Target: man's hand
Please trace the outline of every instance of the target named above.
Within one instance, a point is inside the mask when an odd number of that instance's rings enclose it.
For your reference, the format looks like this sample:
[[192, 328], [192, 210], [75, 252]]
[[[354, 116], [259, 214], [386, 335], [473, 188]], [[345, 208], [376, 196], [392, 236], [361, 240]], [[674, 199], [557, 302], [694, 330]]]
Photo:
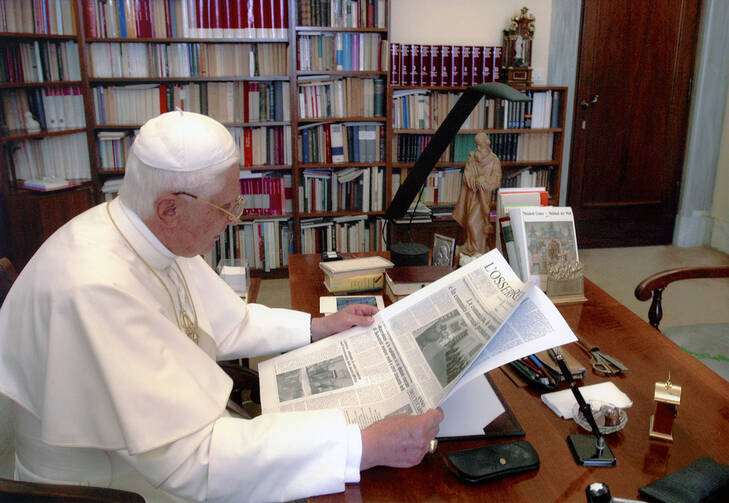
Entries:
[[389, 416], [371, 425], [362, 432], [362, 454], [360, 470], [364, 470], [377, 465], [405, 468], [418, 465], [428, 451], [430, 441], [436, 436], [439, 430], [439, 425], [444, 416], [441, 408], [435, 408], [421, 415], [397, 415]]
[[372, 316], [377, 313], [378, 309], [374, 306], [362, 304], [351, 304], [336, 312], [327, 317], [312, 318], [311, 323], [311, 329], [312, 341], [315, 341], [358, 325], [365, 326], [372, 324], [373, 320]]

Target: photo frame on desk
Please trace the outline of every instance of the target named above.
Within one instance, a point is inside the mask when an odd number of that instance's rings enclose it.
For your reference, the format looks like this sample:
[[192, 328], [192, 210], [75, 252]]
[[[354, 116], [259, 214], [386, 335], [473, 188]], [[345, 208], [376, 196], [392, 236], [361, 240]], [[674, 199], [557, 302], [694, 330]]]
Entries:
[[445, 265], [446, 266], [453, 266], [455, 251], [455, 238], [435, 233], [434, 236], [431, 264], [433, 266]]

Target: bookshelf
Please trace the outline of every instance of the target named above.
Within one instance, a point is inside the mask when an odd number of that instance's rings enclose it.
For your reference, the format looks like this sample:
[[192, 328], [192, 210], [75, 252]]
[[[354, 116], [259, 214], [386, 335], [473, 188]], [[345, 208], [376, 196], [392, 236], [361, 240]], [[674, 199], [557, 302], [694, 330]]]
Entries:
[[[491, 140], [491, 149], [500, 158], [503, 174], [502, 187], [545, 186], [550, 193], [550, 204], [556, 205], [559, 197], [567, 88], [559, 86], [513, 86], [533, 98], [531, 104], [513, 104], [500, 100], [484, 99], [477, 105], [429, 176], [419, 204], [429, 207], [432, 213], [432, 222], [395, 223], [391, 236], [394, 241], [412, 239], [428, 246], [432, 245], [434, 232], [454, 237], [460, 243], [463, 237], [462, 229], [452, 218], [451, 214], [460, 190], [462, 173], [468, 153], [475, 149], [474, 137], [480, 131], [486, 132]], [[391, 124], [392, 147], [393, 151], [391, 189], [395, 193], [400, 181], [405, 179], [414, 162], [466, 86], [424, 85], [391, 85], [388, 98], [393, 108]]]
[[[86, 72], [83, 56], [84, 37], [80, 27], [79, 5], [77, 0], [49, 0], [46, 11], [38, 12], [25, 8], [18, 2], [6, 5], [0, 28], [0, 41], [3, 51], [3, 63], [0, 67], [0, 99], [2, 103], [0, 141], [2, 156], [0, 160], [0, 197], [5, 218], [0, 227], [6, 233], [1, 237], [8, 247], [2, 249], [20, 270], [45, 239], [66, 221], [90, 207], [94, 200], [94, 173], [90, 164], [86, 99], [83, 92]], [[57, 178], [70, 181], [66, 186], [40, 191], [26, 189], [23, 180]], [[46, 180], [44, 186], [55, 185]]]
[[[81, 122], [31, 133], [15, 126], [10, 132], [8, 110], [3, 109], [2, 195], [11, 256], [21, 268], [49, 234], [77, 213], [114, 195], [124, 170], [125, 155], [139, 127], [149, 118], [176, 107], [211, 115], [230, 129], [242, 151], [241, 190], [248, 202], [243, 224], [228, 229], [216, 253], [227, 258], [246, 255], [254, 276], [285, 277], [288, 255], [335, 248], [342, 252], [384, 249], [383, 218], [386, 207], [426, 141], [466, 86], [453, 81], [453, 57], [444, 71], [425, 67], [444, 46], [419, 47], [418, 58], [409, 57], [410, 76], [405, 81], [400, 57], [393, 59], [389, 37], [389, 4], [386, 0], [326, 2], [311, 0], [210, 0], [167, 0], [149, 3], [149, 12], [129, 11], [134, 2], [83, 0], [51, 0], [72, 23], [73, 33], [39, 34], [39, 29], [0, 32], [3, 48], [23, 44], [75, 44], [78, 72], [60, 80], [0, 82], [2, 104], [26, 101], [29, 110], [47, 94], [75, 100]], [[566, 102], [566, 87], [523, 88], [525, 92], [558, 94], [556, 124], [538, 128], [493, 122], [495, 111], [483, 107], [461, 130], [449, 152], [437, 165], [425, 191], [426, 205], [434, 210], [433, 224], [413, 224], [414, 239], [430, 247], [434, 231], [461, 239], [461, 229], [448, 214], [460, 191], [460, 177], [475, 134], [484, 129], [492, 136], [494, 151], [501, 157], [505, 181], [548, 185], [554, 204], [558, 198]], [[75, 186], [44, 194], [23, 189], [16, 182], [18, 171], [9, 154], [19, 145], [55, 141], [70, 145], [78, 141], [89, 172], [65, 176], [74, 180]], [[460, 75], [485, 80], [499, 71], [496, 54], [470, 48], [470, 53], [484, 56], [466, 72], [461, 56]], [[541, 135], [542, 156], [505, 158], [500, 151]], [[408, 227], [394, 224], [388, 231], [390, 241], [401, 240]], [[36, 21], [24, 8], [16, 25]]]

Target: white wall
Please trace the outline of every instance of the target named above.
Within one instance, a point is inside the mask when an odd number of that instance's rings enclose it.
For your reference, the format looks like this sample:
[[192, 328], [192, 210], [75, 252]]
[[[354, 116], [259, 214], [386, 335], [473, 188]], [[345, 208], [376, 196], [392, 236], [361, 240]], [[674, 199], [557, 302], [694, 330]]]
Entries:
[[[411, 43], [503, 46], [502, 31], [508, 27], [510, 18], [520, 13], [521, 7], [527, 7], [535, 17], [535, 38], [533, 43], [532, 62], [533, 68], [543, 70], [545, 78], [548, 62], [551, 10], [552, 0], [391, 0], [390, 37], [391, 42]], [[534, 79], [535, 85], [546, 81], [538, 82]]]
[[728, 95], [726, 109], [724, 114], [723, 129], [714, 190], [713, 203], [711, 215], [713, 220], [711, 242], [711, 246], [726, 253], [729, 253], [729, 97]]

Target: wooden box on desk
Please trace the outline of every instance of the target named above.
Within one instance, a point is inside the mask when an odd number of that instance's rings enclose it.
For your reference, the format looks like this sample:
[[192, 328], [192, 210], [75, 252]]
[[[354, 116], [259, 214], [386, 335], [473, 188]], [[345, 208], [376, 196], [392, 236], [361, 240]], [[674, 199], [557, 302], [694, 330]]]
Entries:
[[391, 302], [395, 302], [400, 299], [424, 287], [449, 273], [453, 270], [450, 266], [403, 266], [389, 268], [385, 270], [385, 294]]

